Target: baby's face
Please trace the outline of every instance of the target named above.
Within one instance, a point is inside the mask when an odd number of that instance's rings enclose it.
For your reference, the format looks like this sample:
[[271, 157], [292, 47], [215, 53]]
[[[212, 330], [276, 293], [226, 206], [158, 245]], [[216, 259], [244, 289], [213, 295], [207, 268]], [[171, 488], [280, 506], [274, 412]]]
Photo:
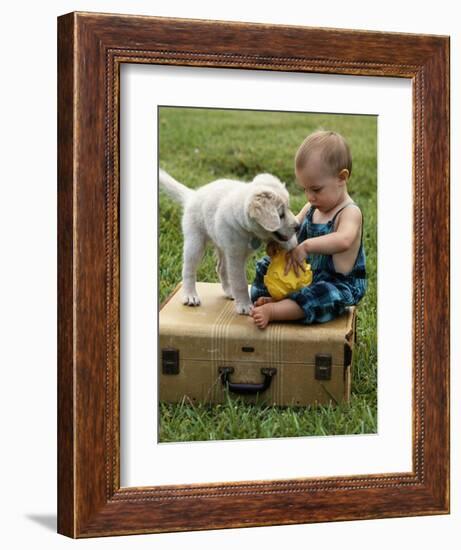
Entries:
[[306, 193], [306, 197], [309, 203], [316, 207], [321, 211], [327, 211], [337, 205], [338, 201], [342, 200], [345, 189], [345, 185], [347, 178], [332, 175], [328, 168], [318, 154], [313, 153], [304, 164], [296, 173], [297, 180]]

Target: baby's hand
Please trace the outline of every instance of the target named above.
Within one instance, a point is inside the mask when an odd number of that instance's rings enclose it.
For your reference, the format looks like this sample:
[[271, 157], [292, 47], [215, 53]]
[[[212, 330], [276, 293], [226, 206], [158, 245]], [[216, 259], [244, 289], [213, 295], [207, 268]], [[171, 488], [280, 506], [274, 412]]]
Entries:
[[300, 274], [299, 269], [300, 267], [305, 273], [306, 268], [304, 264], [306, 257], [305, 247], [304, 249], [303, 242], [286, 254], [286, 263], [284, 273], [285, 277], [293, 266], [296, 276], [298, 278]]

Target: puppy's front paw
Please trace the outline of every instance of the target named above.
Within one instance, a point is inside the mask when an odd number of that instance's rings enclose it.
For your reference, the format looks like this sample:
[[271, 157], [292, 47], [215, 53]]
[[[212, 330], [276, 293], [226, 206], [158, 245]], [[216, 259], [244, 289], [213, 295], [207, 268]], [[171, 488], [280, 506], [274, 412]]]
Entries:
[[193, 293], [189, 294], [184, 294], [183, 297], [182, 302], [184, 305], [195, 306], [200, 306], [201, 302], [199, 297], [196, 293]]
[[245, 315], [249, 315], [251, 311], [252, 311], [254, 307], [252, 303], [250, 302], [246, 303], [238, 302], [236, 304], [236, 310], [238, 314]]

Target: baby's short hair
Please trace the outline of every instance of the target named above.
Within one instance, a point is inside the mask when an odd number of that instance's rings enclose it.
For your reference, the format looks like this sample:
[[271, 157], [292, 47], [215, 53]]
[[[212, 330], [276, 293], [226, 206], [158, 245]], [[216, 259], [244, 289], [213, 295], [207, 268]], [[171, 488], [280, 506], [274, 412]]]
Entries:
[[304, 164], [309, 156], [314, 151], [320, 151], [321, 159], [324, 161], [332, 175], [336, 176], [344, 169], [348, 170], [350, 177], [352, 169], [352, 159], [350, 149], [345, 139], [338, 132], [319, 130], [306, 137], [298, 149], [295, 158], [295, 171], [299, 170]]

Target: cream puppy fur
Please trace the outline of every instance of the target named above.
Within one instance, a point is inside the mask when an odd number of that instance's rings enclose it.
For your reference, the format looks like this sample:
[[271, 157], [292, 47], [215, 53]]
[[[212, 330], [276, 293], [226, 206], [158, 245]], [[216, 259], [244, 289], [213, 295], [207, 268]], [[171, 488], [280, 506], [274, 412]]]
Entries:
[[283, 183], [276, 177], [270, 174], [259, 174], [249, 183], [228, 179], [218, 179], [195, 190], [188, 188], [160, 168], [159, 173], [159, 181], [164, 190], [175, 200], [181, 203], [183, 207], [182, 228], [184, 236], [183, 265], [182, 273], [183, 283], [183, 303], [192, 306], [200, 306], [200, 299], [196, 290], [196, 271], [203, 257], [207, 241], [211, 241], [215, 247], [218, 260], [216, 269], [224, 292], [227, 297], [235, 300], [236, 311], [240, 314], [249, 314], [253, 306], [249, 296], [246, 274], [246, 260], [254, 252], [259, 240], [263, 242], [276, 241], [286, 250], [290, 250], [297, 246], [296, 231], [299, 226], [297, 219], [289, 208], [289, 195]]

